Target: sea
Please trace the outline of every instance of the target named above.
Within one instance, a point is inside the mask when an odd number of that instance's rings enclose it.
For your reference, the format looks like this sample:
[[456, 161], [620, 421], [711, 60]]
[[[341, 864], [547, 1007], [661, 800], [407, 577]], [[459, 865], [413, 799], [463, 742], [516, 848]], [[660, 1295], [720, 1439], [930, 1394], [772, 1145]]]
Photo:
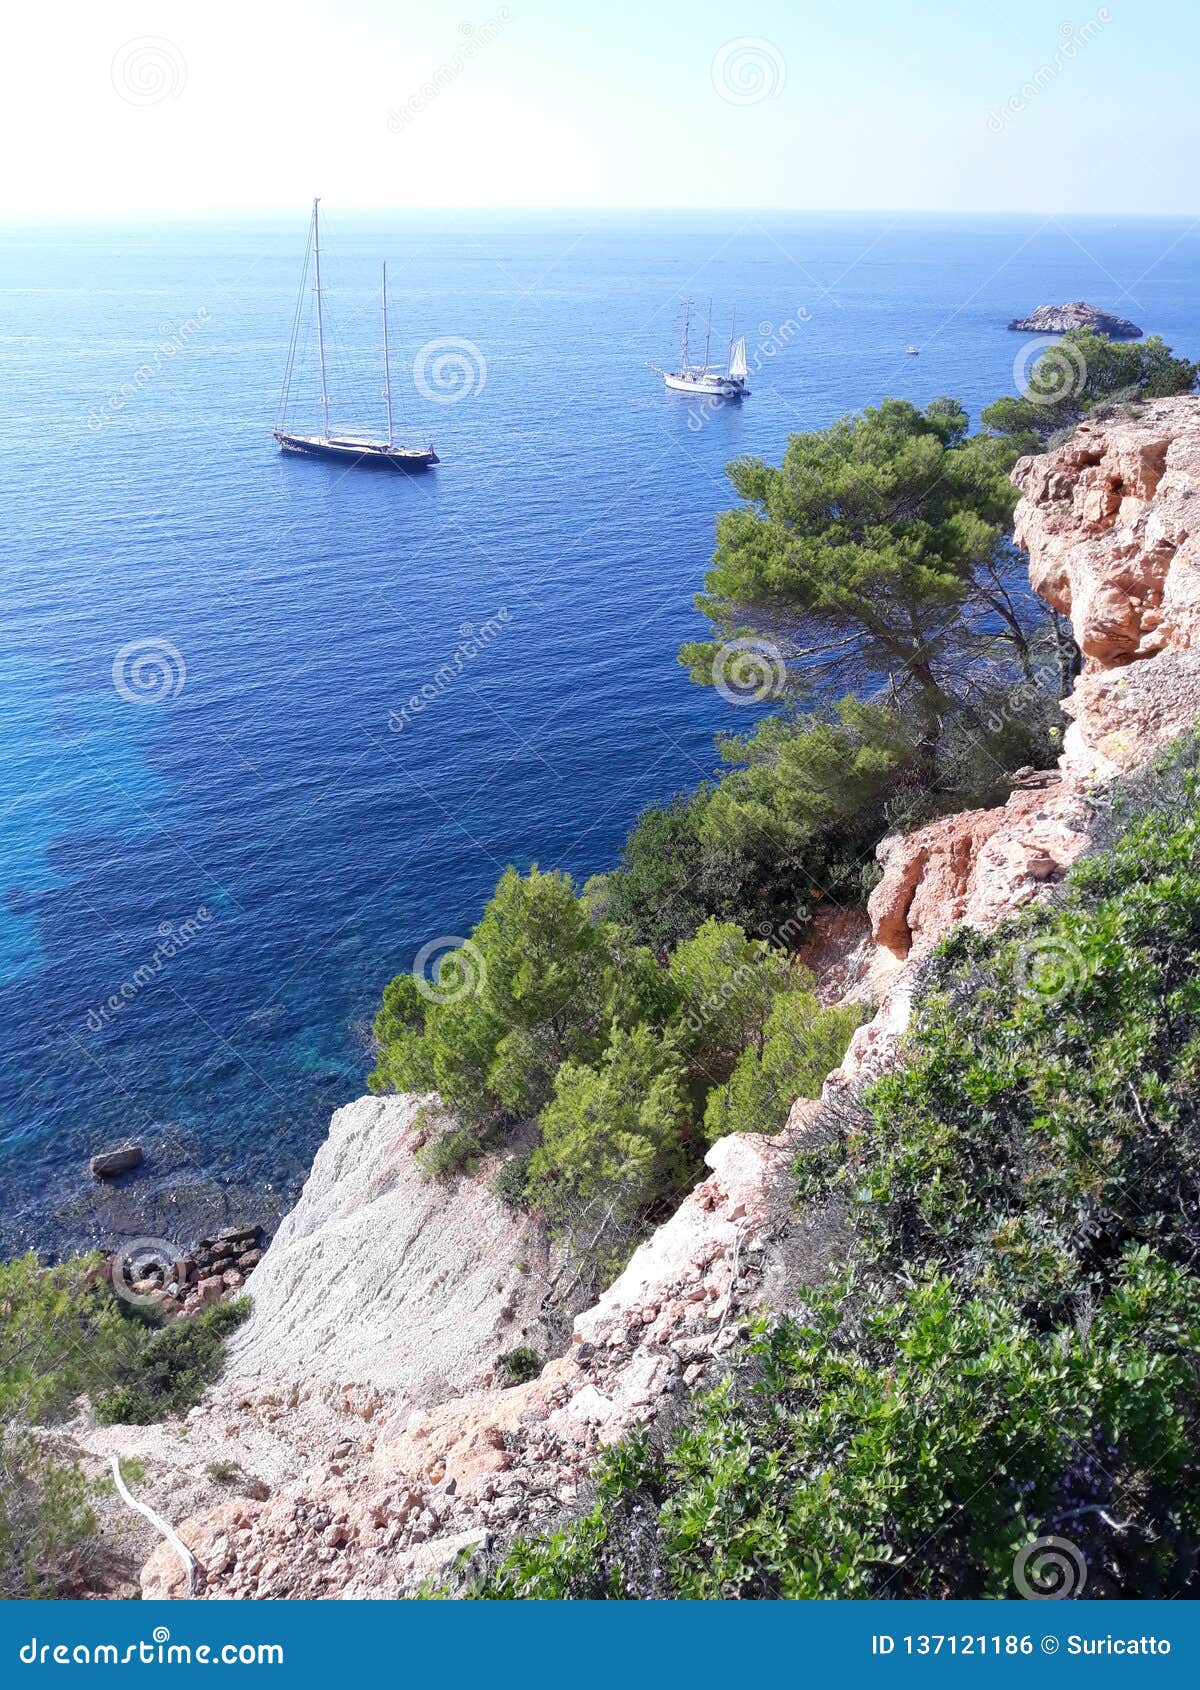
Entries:
[[[725, 466], [746, 453], [778, 462], [790, 431], [818, 428], [886, 397], [960, 396], [971, 412], [1018, 387], [1037, 347], [1005, 325], [1039, 304], [1083, 297], [1200, 356], [1200, 227], [1166, 219], [578, 211], [340, 214], [326, 201], [321, 228], [328, 385], [334, 428], [384, 427], [379, 262], [388, 260], [392, 396], [398, 436], [437, 449], [439, 466], [418, 478], [282, 457], [272, 437], [293, 324], [292, 423], [316, 431], [319, 401], [311, 289], [298, 294], [309, 210], [259, 219], [8, 228], [0, 232], [0, 514], [0, 1256], [151, 1236], [188, 1242], [203, 1225], [274, 1221], [293, 1200], [334, 1109], [365, 1091], [372, 1017], [385, 983], [469, 933], [505, 865], [564, 868], [579, 881], [612, 865], [639, 811], [715, 771], [714, 735], [747, 727], [754, 712], [690, 681], [676, 652], [707, 627], [693, 605], [714, 546], [714, 517], [734, 501]], [[689, 298], [692, 356], [726, 353], [734, 310], [751, 368], [746, 402], [709, 407], [666, 392], [650, 365], [674, 365]], [[90, 1178], [91, 1153], [128, 1139], [144, 1146], [144, 1167], [112, 1185]]]

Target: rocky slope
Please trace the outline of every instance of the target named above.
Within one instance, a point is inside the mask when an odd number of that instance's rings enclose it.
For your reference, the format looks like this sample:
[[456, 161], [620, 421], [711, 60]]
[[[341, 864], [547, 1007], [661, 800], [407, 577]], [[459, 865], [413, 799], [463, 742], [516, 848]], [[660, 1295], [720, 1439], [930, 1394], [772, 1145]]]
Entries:
[[[635, 1424], [668, 1413], [735, 1340], [752, 1310], [785, 1304], [798, 1281], [816, 1275], [841, 1247], [837, 1214], [795, 1215], [787, 1201], [790, 1153], [822, 1104], [799, 1103], [779, 1138], [726, 1137], [708, 1153], [709, 1176], [645, 1245], [595, 1306], [577, 1317], [567, 1347], [527, 1384], [504, 1388], [495, 1359], [517, 1332], [549, 1344], [538, 1313], [550, 1266], [541, 1243], [497, 1208], [483, 1174], [442, 1187], [422, 1184], [410, 1158], [414, 1099], [365, 1100], [339, 1113], [298, 1208], [274, 1242], [253, 1282], [255, 1315], [235, 1346], [226, 1378], [184, 1428], [94, 1430], [83, 1435], [96, 1456], [121, 1447], [144, 1455], [149, 1499], [175, 1520], [200, 1561], [200, 1596], [398, 1595], [447, 1563], [461, 1546], [546, 1522], [572, 1502], [597, 1450]], [[1064, 448], [1019, 463], [1017, 530], [1039, 591], [1074, 621], [1088, 665], [1067, 706], [1072, 720], [1059, 770], [1019, 777], [1006, 805], [947, 818], [880, 845], [883, 876], [870, 899], [870, 936], [851, 919], [834, 923], [812, 955], [827, 988], [879, 1006], [825, 1086], [830, 1100], [888, 1061], [907, 1022], [914, 965], [960, 920], [987, 927], [1062, 880], [1114, 773], [1138, 765], [1200, 715], [1196, 515], [1200, 508], [1200, 399], [1151, 403], [1139, 417], [1087, 426]], [[152, 1553], [141, 1578], [146, 1597], [180, 1594], [183, 1572], [166, 1544]], [[217, 1454], [242, 1471], [224, 1494], [204, 1473]]]

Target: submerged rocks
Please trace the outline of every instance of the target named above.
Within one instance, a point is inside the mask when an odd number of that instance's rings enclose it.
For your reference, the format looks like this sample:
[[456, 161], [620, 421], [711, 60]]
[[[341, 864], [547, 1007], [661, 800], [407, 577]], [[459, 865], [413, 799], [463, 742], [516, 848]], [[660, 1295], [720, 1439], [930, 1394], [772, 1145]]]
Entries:
[[1063, 333], [1073, 330], [1085, 329], [1117, 339], [1137, 339], [1142, 336], [1143, 330], [1127, 319], [1077, 300], [1059, 306], [1041, 305], [1029, 316], [1012, 320], [1007, 325], [1010, 331], [1033, 333]]

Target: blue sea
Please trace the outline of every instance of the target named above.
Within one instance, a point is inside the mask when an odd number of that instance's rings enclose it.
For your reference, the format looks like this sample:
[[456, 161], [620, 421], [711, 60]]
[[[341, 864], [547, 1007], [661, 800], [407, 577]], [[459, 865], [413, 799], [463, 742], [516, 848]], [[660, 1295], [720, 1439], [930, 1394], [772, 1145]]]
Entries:
[[[401, 435], [437, 447], [441, 466], [419, 480], [281, 458], [271, 437], [306, 236], [304, 206], [293, 219], [13, 229], [0, 234], [0, 491], [5, 549], [0, 617], [0, 1252], [194, 1232], [201, 1221], [271, 1221], [291, 1202], [334, 1108], [364, 1091], [370, 1022], [383, 985], [430, 942], [468, 933], [505, 864], [561, 866], [580, 879], [611, 864], [638, 810], [714, 770], [713, 734], [747, 726], [746, 712], [690, 682], [675, 653], [706, 626], [693, 608], [736, 455], [780, 457], [789, 429], [818, 427], [884, 396], [960, 395], [972, 410], [1012, 388], [1024, 341], [1004, 324], [1038, 304], [1083, 296], [1200, 355], [1200, 230], [1181, 222], [760, 214], [468, 213], [326, 217], [323, 248], [334, 424], [382, 426], [377, 263], [389, 259], [394, 398]], [[732, 306], [749, 344], [751, 399], [709, 412], [665, 391], [645, 364], [672, 362], [689, 294], [697, 355], [711, 297], [714, 347], [725, 348]], [[146, 1167], [113, 1190], [95, 1188], [86, 1167], [93, 1150], [129, 1137], [145, 1145]], [[308, 307], [298, 339], [295, 421], [317, 422]]]

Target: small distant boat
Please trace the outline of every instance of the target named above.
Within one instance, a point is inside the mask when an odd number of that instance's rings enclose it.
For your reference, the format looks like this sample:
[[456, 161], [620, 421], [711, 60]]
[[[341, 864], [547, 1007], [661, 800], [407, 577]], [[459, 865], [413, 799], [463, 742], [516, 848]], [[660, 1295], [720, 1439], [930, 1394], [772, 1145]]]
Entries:
[[736, 338], [736, 312], [732, 320], [727, 358], [723, 369], [710, 363], [712, 309], [710, 300], [706, 329], [704, 359], [700, 365], [692, 365], [689, 345], [691, 305], [690, 299], [685, 308], [679, 370], [672, 372], [649, 366], [661, 375], [668, 390], [727, 400], [739, 400], [749, 395], [745, 338]]
[[909, 356], [919, 356], [919, 349], [914, 346], [910, 345], [905, 348], [905, 354]]
[[[396, 442], [393, 423], [388, 332], [387, 267], [383, 262], [381, 291], [384, 387], [382, 395], [386, 403], [387, 439], [332, 431], [330, 420], [330, 406], [326, 370], [319, 231], [319, 198], [315, 198], [301, 281], [301, 290], [291, 337], [277, 426], [272, 433], [284, 453], [372, 467], [392, 468], [408, 472], [421, 471], [440, 462], [431, 444], [423, 449]], [[310, 258], [313, 263], [315, 312], [322, 425], [321, 434], [296, 433], [287, 428], [289, 399]]]

